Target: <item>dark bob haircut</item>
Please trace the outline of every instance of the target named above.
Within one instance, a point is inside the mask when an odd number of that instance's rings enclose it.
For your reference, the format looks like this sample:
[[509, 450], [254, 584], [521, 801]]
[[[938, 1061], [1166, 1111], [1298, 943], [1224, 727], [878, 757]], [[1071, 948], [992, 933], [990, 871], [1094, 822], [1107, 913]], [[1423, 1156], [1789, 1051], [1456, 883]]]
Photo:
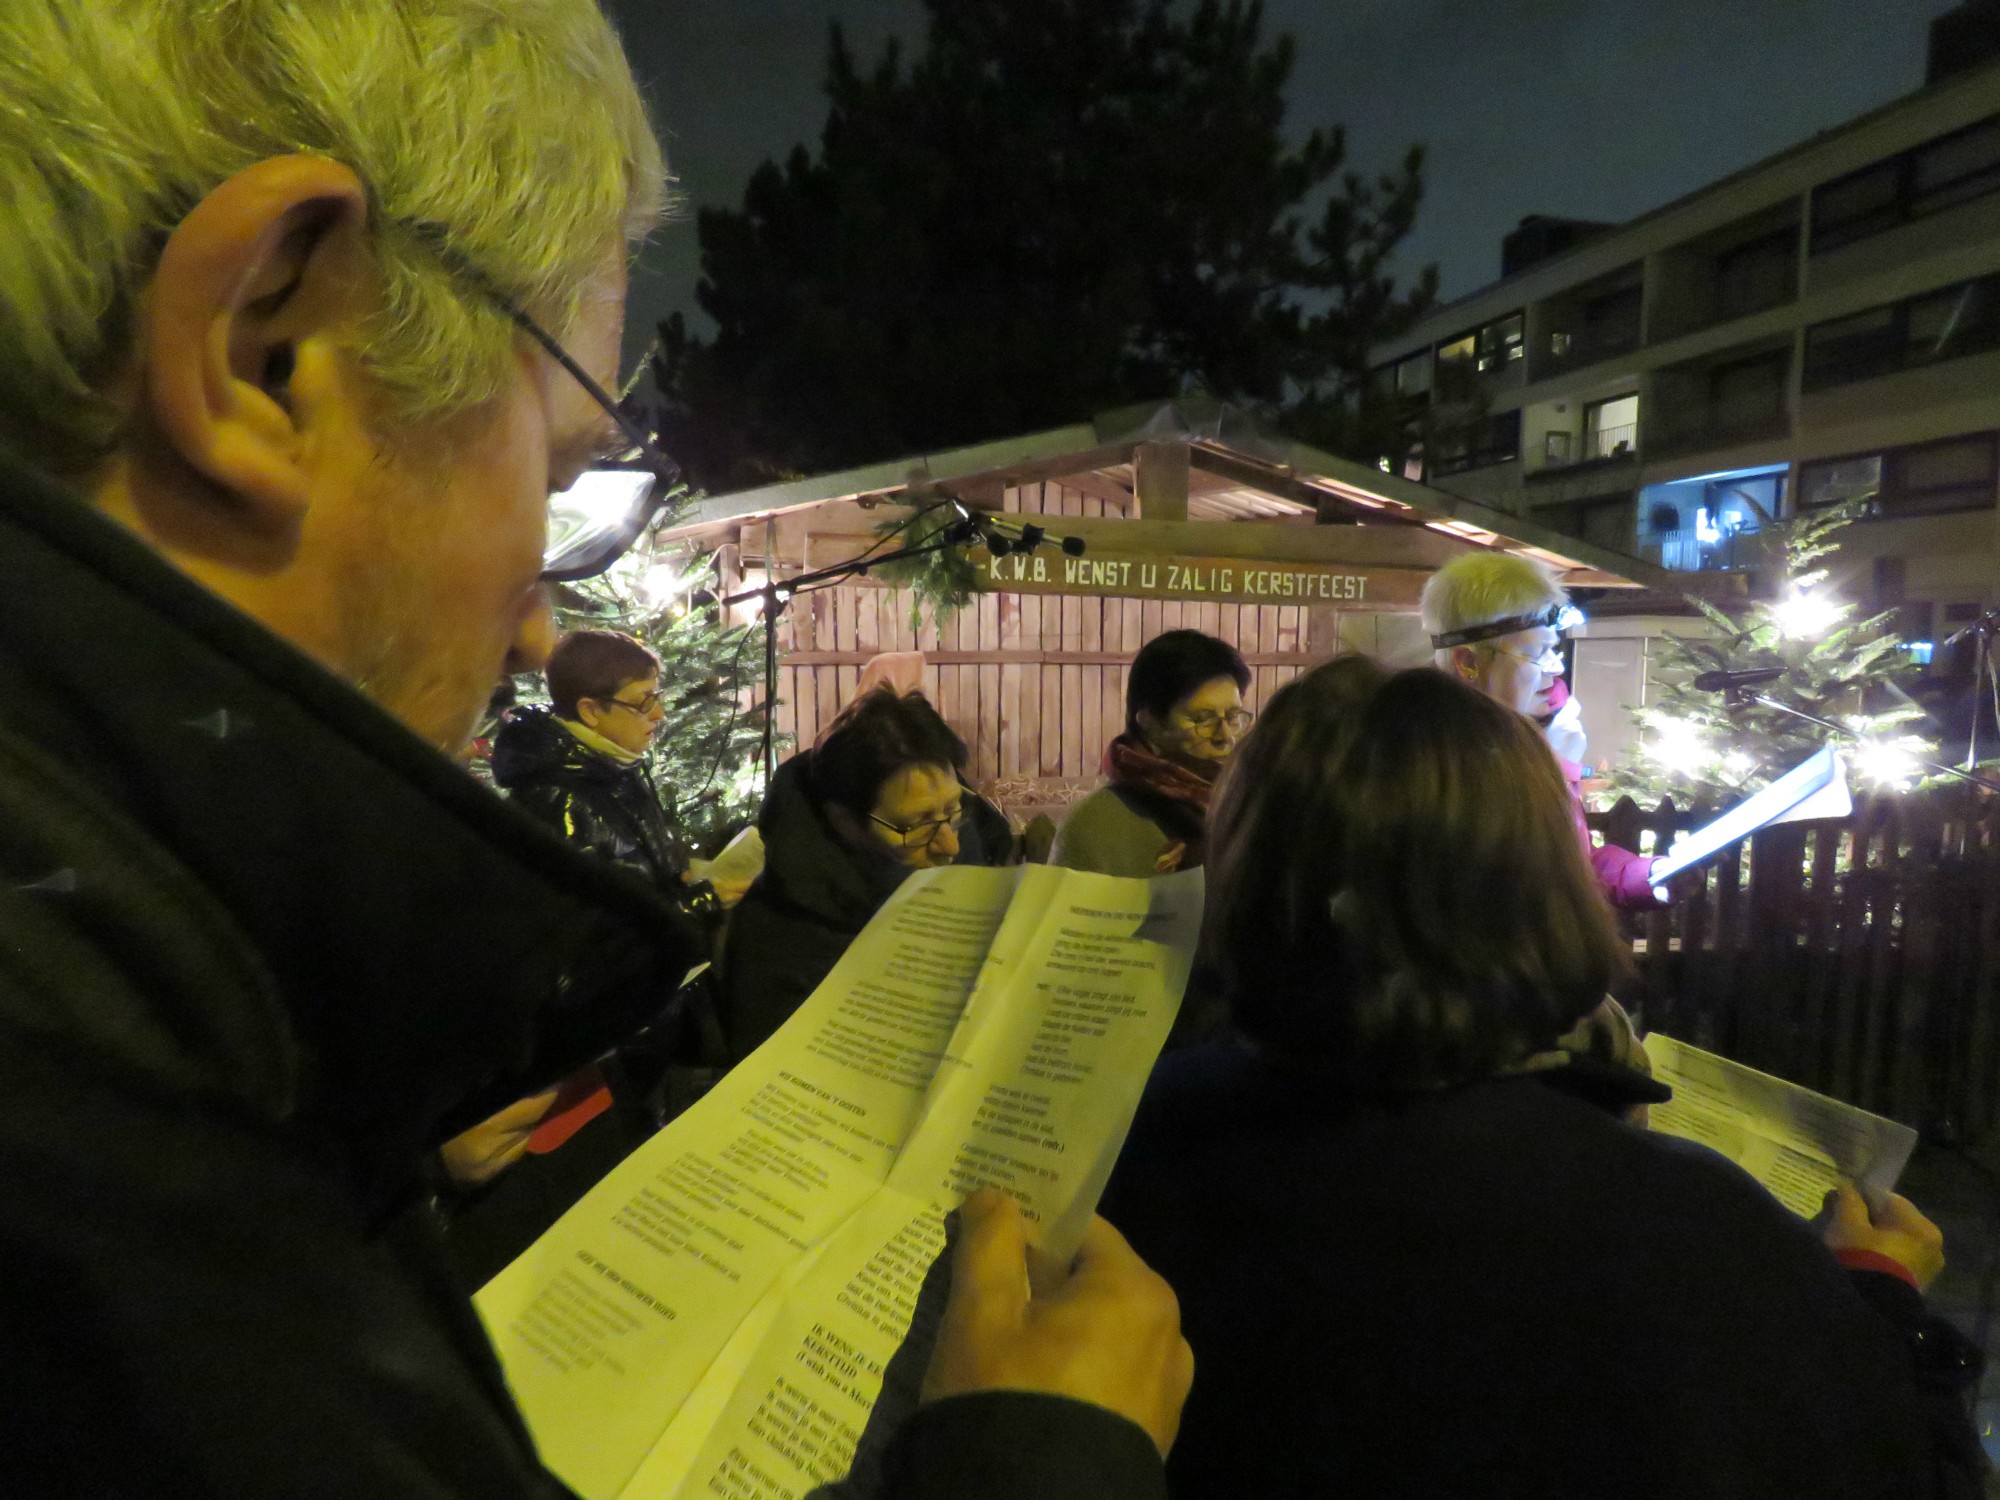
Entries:
[[615, 630], [579, 629], [563, 636], [550, 655], [545, 674], [554, 712], [561, 717], [575, 720], [581, 700], [606, 701], [632, 682], [654, 676], [662, 670], [659, 655], [632, 636]]
[[1239, 1028], [1273, 1058], [1320, 1070], [1348, 1098], [1390, 1097], [1476, 1080], [1552, 1043], [1600, 1002], [1626, 961], [1611, 915], [1580, 849], [1562, 773], [1530, 721], [1431, 667], [1391, 674], [1367, 657], [1348, 656], [1318, 667], [1275, 694], [1226, 773], [1210, 823], [1210, 897], [1204, 941]]
[[929, 765], [958, 773], [967, 762], [967, 748], [921, 693], [900, 694], [886, 685], [861, 696], [841, 711], [810, 752], [810, 781], [819, 800], [841, 806], [859, 818], [868, 817], [885, 782], [896, 773], [910, 766]]
[[1248, 690], [1252, 676], [1239, 651], [1226, 642], [1197, 630], [1181, 629], [1163, 633], [1144, 644], [1133, 661], [1128, 678], [1126, 734], [1139, 734], [1138, 714], [1143, 710], [1163, 721], [1173, 706], [1207, 682], [1224, 677], [1233, 679], [1240, 690]]

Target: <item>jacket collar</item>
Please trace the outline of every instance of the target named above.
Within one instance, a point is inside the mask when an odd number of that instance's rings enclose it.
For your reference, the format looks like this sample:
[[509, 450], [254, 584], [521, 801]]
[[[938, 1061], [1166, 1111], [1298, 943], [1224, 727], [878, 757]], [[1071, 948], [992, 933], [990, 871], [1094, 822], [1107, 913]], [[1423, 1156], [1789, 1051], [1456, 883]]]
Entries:
[[602, 1051], [653, 1007], [697, 956], [691, 932], [644, 883], [581, 856], [505, 804], [345, 683], [162, 561], [136, 538], [37, 474], [0, 455], [0, 728], [61, 765], [131, 826], [202, 899], [226, 912], [267, 971], [296, 1036], [301, 1069], [288, 1116], [346, 1155], [372, 1196], [399, 1192], [424, 1148], [534, 1084]]

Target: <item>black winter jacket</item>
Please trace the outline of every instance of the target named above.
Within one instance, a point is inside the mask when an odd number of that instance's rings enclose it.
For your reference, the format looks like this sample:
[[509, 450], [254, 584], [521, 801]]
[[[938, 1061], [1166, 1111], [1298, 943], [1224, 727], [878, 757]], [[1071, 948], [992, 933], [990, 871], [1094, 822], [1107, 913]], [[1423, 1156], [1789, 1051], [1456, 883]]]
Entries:
[[[757, 821], [767, 857], [762, 873], [730, 916], [723, 957], [723, 1021], [732, 1054], [740, 1060], [788, 1019], [826, 976], [855, 937], [913, 868], [850, 843], [832, 827], [810, 784], [810, 755], [797, 755], [778, 768]], [[1013, 862], [1013, 837], [1003, 814], [967, 788], [963, 800], [967, 815], [955, 864], [999, 866]]]
[[1639, 1130], [1534, 1075], [1493, 1080], [1392, 1109], [1341, 1109], [1312, 1074], [1273, 1066], [1234, 1046], [1210, 1045], [1169, 1056], [1156, 1071], [1102, 1208], [1177, 1293], [1198, 1373], [1168, 1470], [1175, 1500], [1310, 1500], [1351, 1495], [1377, 1500], [1873, 1500], [1977, 1497], [1983, 1462], [1961, 1399], [1978, 1368], [1902, 1282], [1880, 1272], [1844, 1272], [1809, 1228], [1736, 1166], [1704, 1148]]
[[550, 709], [537, 705], [511, 710], [495, 737], [492, 764], [495, 781], [523, 811], [594, 855], [631, 868], [667, 890], [678, 884], [689, 863], [687, 853], [642, 762], [623, 764], [591, 749], [566, 730]]
[[[424, 1500], [549, 1500], [566, 1492], [540, 1465], [473, 1311], [444, 1269], [424, 1202], [419, 1163], [451, 1133], [597, 1055], [635, 1020], [621, 997], [652, 994], [689, 964], [697, 940], [649, 887], [566, 848], [363, 699], [69, 495], [0, 458], [0, 1352], [0, 1445], [7, 1492], [42, 1497], [420, 1497]], [[1063, 1495], [1078, 1475], [1130, 1496], [1157, 1493], [1158, 1468], [1142, 1433], [1093, 1407], [974, 1397], [920, 1415], [899, 1451], [900, 1494]], [[1023, 1455], [1011, 1476], [992, 1471], [999, 1445]], [[988, 1469], [959, 1474], [953, 1464], [983, 1453]]]

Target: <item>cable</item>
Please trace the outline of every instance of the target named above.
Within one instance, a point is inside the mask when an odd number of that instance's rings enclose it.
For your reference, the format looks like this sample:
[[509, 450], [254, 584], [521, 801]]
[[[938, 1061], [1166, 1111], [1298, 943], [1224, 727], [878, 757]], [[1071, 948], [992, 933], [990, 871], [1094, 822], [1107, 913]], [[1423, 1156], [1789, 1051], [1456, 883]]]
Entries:
[[[730, 716], [722, 734], [717, 756], [703, 785], [688, 801], [689, 808], [697, 807], [708, 794], [719, 774], [720, 767], [728, 757], [730, 739], [742, 714], [742, 696], [739, 690], [732, 693], [732, 706]], [[729, 676], [734, 681], [740, 668], [741, 658], [754, 634], [751, 626], [740, 626], [741, 635], [729, 669]]]

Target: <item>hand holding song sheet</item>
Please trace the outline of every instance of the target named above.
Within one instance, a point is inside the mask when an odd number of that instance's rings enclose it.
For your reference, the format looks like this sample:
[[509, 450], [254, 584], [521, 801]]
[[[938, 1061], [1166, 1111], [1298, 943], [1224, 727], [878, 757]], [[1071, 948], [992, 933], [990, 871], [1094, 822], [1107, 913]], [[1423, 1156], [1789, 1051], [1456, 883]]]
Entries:
[[992, 1183], [1016, 1197], [1049, 1252], [1066, 1258], [1089, 1220], [1185, 987], [1202, 904], [1200, 873], [1136, 881], [1033, 865], [1018, 869], [948, 868], [914, 874], [877, 914], [818, 990], [772, 1039], [594, 1189], [519, 1260], [479, 1293], [478, 1304], [547, 1463], [585, 1498], [798, 1494], [845, 1473], [944, 1236], [943, 1215], [974, 1187]]
[[1765, 826], [1809, 819], [1846, 817], [1853, 811], [1844, 761], [1830, 744], [1754, 795], [1702, 827], [1686, 834], [1654, 865], [1651, 876], [1655, 893], [1665, 899], [1665, 885], [1676, 875]]
[[1665, 885], [1676, 875], [1765, 826], [1810, 819], [1847, 817], [1853, 809], [1843, 759], [1830, 744], [1772, 783], [1702, 827], [1686, 834], [1654, 865], [1651, 877], [1656, 894], [1665, 899]]
[[1827, 1191], [1851, 1180], [1873, 1208], [1886, 1203], [1916, 1142], [1916, 1132], [1904, 1125], [1653, 1032], [1643, 1042], [1656, 1077], [1675, 1090], [1671, 1102], [1650, 1106], [1650, 1129], [1705, 1144], [1744, 1168], [1791, 1210], [1809, 1219], [1820, 1213]]

